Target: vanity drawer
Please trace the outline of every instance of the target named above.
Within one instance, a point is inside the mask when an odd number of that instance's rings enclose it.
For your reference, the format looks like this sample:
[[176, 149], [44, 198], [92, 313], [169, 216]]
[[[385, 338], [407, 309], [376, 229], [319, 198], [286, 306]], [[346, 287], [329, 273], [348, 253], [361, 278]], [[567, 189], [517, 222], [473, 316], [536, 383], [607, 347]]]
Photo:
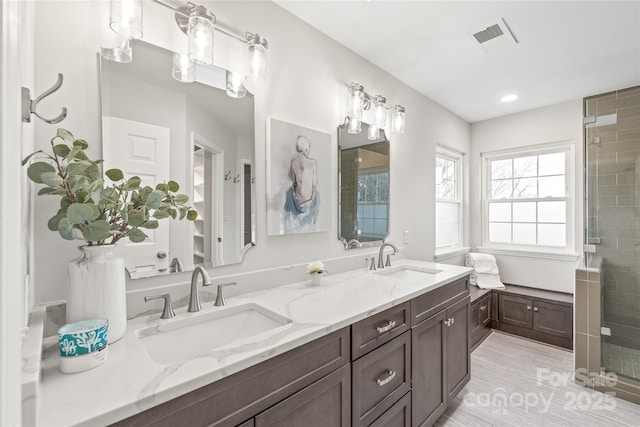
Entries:
[[410, 332], [401, 335], [362, 357], [352, 363], [352, 426], [368, 426], [388, 409], [410, 390], [411, 376], [411, 365], [410, 361], [411, 349]]
[[411, 392], [409, 392], [404, 396], [389, 409], [379, 418], [368, 427], [411, 427]]
[[295, 393], [348, 363], [350, 350], [349, 339], [349, 327], [335, 332], [249, 368], [126, 419], [115, 424], [119, 426], [180, 426], [185, 425], [236, 426]]
[[405, 302], [403, 304], [393, 307], [354, 324], [352, 326], [351, 344], [352, 348], [351, 354], [352, 360], [354, 360], [407, 331], [410, 326], [410, 302]]
[[452, 304], [469, 295], [469, 276], [465, 276], [446, 285], [428, 292], [411, 300], [411, 308], [412, 320], [411, 325], [414, 326]]

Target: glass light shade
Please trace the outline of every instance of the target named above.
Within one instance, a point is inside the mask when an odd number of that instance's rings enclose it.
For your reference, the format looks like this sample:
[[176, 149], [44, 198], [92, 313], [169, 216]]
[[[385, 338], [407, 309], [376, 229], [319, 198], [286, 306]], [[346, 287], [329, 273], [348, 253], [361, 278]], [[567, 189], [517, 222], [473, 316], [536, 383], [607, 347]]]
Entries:
[[349, 108], [348, 115], [350, 118], [354, 118], [361, 119], [363, 115], [364, 103], [364, 90], [363, 86], [357, 83], [352, 83], [349, 89], [350, 94], [349, 99]]
[[197, 6], [191, 10], [188, 22], [188, 28], [187, 32], [189, 45], [188, 56], [191, 61], [195, 63], [209, 65], [213, 64], [214, 29], [215, 17], [209, 13], [205, 7], [201, 6]]
[[379, 128], [385, 127], [386, 123], [386, 98], [377, 94], [374, 99], [374, 124]]
[[349, 117], [347, 130], [348, 134], [359, 134], [361, 131], [361, 120], [358, 118], [353, 117]]
[[226, 73], [226, 94], [233, 98], [242, 98], [246, 95], [247, 91], [242, 82], [242, 77], [240, 74], [227, 70]]
[[120, 46], [113, 48], [102, 48], [100, 53], [102, 57], [109, 60], [120, 63], [130, 63], [132, 60], [132, 49], [130, 39], [125, 38], [123, 42]]
[[172, 72], [172, 76], [175, 80], [186, 83], [195, 82], [195, 65], [189, 58], [187, 54], [174, 53], [173, 56]]
[[368, 130], [367, 139], [370, 140], [376, 140], [380, 139], [380, 128], [379, 128], [374, 124], [370, 124]]
[[393, 109], [392, 117], [391, 122], [391, 132], [398, 134], [405, 134], [405, 127], [406, 123], [405, 118], [405, 108], [399, 105], [395, 105]]
[[247, 49], [248, 75], [246, 76], [246, 80], [251, 83], [261, 85], [266, 83], [266, 72], [268, 41], [257, 34], [251, 34], [247, 40]]
[[142, 0], [110, 0], [110, 28], [118, 34], [128, 39], [139, 39], [143, 37], [142, 10]]

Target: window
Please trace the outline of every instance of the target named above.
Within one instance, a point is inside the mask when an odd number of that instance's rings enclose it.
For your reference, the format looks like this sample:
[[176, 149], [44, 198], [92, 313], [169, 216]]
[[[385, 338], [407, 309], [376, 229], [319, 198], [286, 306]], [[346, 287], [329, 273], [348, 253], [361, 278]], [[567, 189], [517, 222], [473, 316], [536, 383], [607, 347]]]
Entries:
[[441, 252], [453, 248], [462, 246], [462, 168], [461, 155], [438, 147], [436, 154], [436, 180], [435, 204], [436, 210], [436, 252]]
[[377, 240], [384, 240], [388, 234], [387, 226], [388, 222], [389, 190], [389, 173], [385, 171], [367, 171], [358, 175], [358, 183], [357, 222], [359, 227], [358, 234], [358, 241], [365, 242]]
[[484, 155], [484, 211], [485, 215], [484, 232], [485, 245], [496, 247], [518, 247], [544, 251], [572, 249], [571, 235], [572, 201], [571, 173], [573, 160], [572, 147], [567, 145], [560, 146], [556, 145], [537, 149], [527, 149], [500, 155]]

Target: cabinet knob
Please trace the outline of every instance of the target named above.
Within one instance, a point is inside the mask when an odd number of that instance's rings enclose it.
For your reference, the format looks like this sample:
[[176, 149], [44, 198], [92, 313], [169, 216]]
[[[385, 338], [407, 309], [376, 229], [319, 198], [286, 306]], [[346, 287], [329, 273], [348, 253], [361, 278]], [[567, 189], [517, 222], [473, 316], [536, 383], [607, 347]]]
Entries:
[[376, 379], [376, 383], [380, 386], [384, 386], [385, 385], [394, 379], [396, 375], [396, 371], [390, 370], [388, 370], [387, 373], [386, 377]]
[[486, 311], [487, 307], [485, 306], [481, 306], [480, 309], [480, 311], [484, 311], [482, 312]]
[[534, 312], [538, 312], [538, 307], [534, 307], [533, 310]]
[[529, 310], [531, 310], [531, 306], [527, 306], [527, 310], [531, 311]]
[[395, 327], [397, 321], [391, 320], [385, 325], [376, 327], [376, 329], [379, 334], [384, 333], [390, 330]]

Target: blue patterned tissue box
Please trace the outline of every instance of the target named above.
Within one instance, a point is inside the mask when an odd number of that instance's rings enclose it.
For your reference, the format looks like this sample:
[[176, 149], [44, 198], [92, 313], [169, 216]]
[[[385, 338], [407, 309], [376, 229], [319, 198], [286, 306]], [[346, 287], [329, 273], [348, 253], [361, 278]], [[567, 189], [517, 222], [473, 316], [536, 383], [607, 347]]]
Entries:
[[64, 325], [58, 330], [59, 342], [59, 351], [61, 357], [75, 357], [102, 350], [106, 348], [108, 340], [108, 319], [90, 319]]

